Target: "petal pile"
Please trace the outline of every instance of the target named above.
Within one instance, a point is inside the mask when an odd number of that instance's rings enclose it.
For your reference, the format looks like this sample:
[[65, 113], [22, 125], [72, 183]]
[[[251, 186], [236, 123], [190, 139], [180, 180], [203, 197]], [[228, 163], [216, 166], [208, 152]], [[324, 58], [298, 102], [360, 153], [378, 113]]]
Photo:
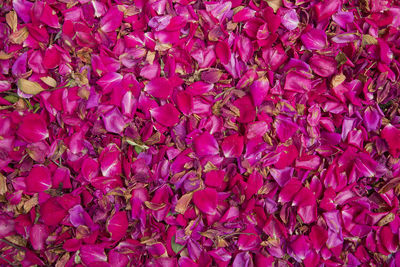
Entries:
[[0, 4], [0, 266], [95, 266], [99, 267], [152, 266], [219, 266], [249, 267], [258, 266], [400, 266], [400, 157], [400, 2], [391, 0], [311, 0], [299, 1], [277, 0], [192, 0], [118, 0], [55, 0], [51, 1], [9, 0]]

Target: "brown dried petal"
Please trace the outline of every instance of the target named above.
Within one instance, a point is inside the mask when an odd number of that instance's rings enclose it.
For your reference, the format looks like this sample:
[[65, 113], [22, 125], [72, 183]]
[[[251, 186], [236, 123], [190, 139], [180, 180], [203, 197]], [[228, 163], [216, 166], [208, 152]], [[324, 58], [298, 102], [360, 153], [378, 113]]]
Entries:
[[13, 43], [16, 44], [22, 44], [27, 38], [29, 34], [29, 33], [26, 27], [24, 27], [19, 30], [13, 33], [9, 36], [9, 40]]
[[14, 32], [16, 31], [18, 23], [17, 19], [17, 15], [15, 11], [13, 10], [8, 13], [7, 13], [6, 17], [6, 21], [9, 26], [12, 30]]
[[192, 198], [193, 194], [193, 192], [183, 195], [180, 199], [179, 199], [175, 207], [175, 211], [181, 214], [184, 214], [186, 211]]
[[19, 89], [25, 93], [28, 94], [35, 95], [45, 90], [36, 82], [33, 82], [22, 78], [18, 80], [17, 84]]
[[6, 177], [4, 175], [0, 174], [0, 195], [2, 195], [6, 193], [8, 191], [6, 181]]

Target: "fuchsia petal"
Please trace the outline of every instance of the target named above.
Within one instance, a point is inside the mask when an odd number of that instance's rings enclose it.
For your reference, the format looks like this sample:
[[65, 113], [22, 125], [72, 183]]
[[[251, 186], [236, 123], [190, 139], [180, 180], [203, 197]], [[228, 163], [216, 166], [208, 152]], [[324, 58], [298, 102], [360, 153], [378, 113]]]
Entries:
[[119, 109], [115, 108], [103, 115], [103, 119], [105, 127], [106, 130], [113, 133], [120, 134], [123, 130], [125, 127], [125, 121]]
[[325, 32], [317, 29], [311, 28], [305, 33], [301, 36], [301, 39], [305, 47], [310, 50], [320, 50], [326, 47], [327, 43], [327, 37]]
[[196, 152], [198, 156], [202, 156], [215, 155], [219, 153], [219, 147], [217, 142], [214, 137], [207, 132], [204, 132], [199, 136], [195, 138], [194, 143], [194, 147]]
[[159, 123], [165, 126], [170, 127], [174, 126], [175, 125], [179, 122], [179, 117], [180, 113], [179, 112], [172, 104], [169, 103], [165, 104], [165, 105], [151, 109], [150, 112], [151, 116]]
[[398, 129], [392, 125], [388, 124], [390, 125], [385, 126], [381, 133], [381, 136], [386, 142], [388, 144], [390, 153], [395, 157], [399, 157], [400, 155], [400, 142], [397, 140], [400, 140], [400, 129]]
[[229, 61], [231, 57], [231, 53], [229, 47], [227, 43], [223, 41], [221, 41], [216, 44], [216, 54], [219, 59], [220, 60], [222, 64], [228, 64]]
[[112, 240], [116, 240], [115, 241], [119, 240], [124, 237], [127, 231], [128, 227], [128, 221], [126, 212], [121, 212], [114, 213], [114, 216], [109, 220], [107, 225], [107, 229], [111, 236]]
[[165, 78], [161, 77], [162, 78], [156, 78], [147, 83], [145, 87], [145, 91], [149, 93], [151, 95], [162, 99], [166, 99], [171, 95], [173, 88], [169, 81]]
[[203, 83], [205, 82], [199, 81], [190, 85], [186, 90], [186, 92], [192, 95], [201, 95], [210, 91], [213, 89], [213, 84]]
[[123, 17], [123, 12], [119, 10], [120, 9], [116, 6], [111, 8], [110, 8], [103, 18], [102, 19], [100, 23], [101, 29], [102, 31], [106, 32], [110, 32], [114, 31], [118, 28], [120, 27]]
[[114, 144], [109, 144], [102, 152], [99, 159], [100, 163], [100, 168], [103, 175], [104, 176], [108, 177], [112, 177], [120, 174], [121, 172], [120, 152], [116, 145]]
[[107, 262], [107, 257], [105, 253], [103, 248], [99, 245], [83, 245], [81, 248], [80, 252], [80, 256], [83, 263], [87, 265], [94, 266], [100, 266], [98, 265], [103, 266], [102, 263]]
[[216, 213], [217, 203], [217, 193], [215, 189], [211, 188], [208, 188], [194, 192], [193, 197], [193, 202], [196, 207], [201, 211], [209, 215], [213, 215]]
[[31, 192], [42, 192], [47, 190], [51, 188], [52, 184], [51, 174], [49, 169], [47, 167], [40, 165], [35, 165], [31, 170], [29, 174], [26, 178], [26, 182], [27, 190]]
[[336, 72], [337, 64], [336, 60], [334, 58], [318, 55], [314, 55], [310, 60], [310, 66], [314, 72], [322, 77], [328, 77], [332, 75]]
[[244, 143], [244, 139], [242, 136], [236, 135], [232, 135], [225, 138], [221, 145], [222, 150], [226, 158], [233, 157], [237, 157], [241, 155], [243, 151]]
[[253, 121], [255, 116], [255, 108], [250, 97], [249, 96], [245, 96], [241, 98], [236, 100], [233, 104], [239, 109], [239, 113], [240, 113], [239, 117], [237, 118], [238, 122], [243, 123], [247, 123]]
[[30, 241], [32, 245], [33, 249], [38, 250], [43, 250], [45, 247], [45, 240], [47, 239], [48, 235], [48, 230], [46, 226], [44, 225], [39, 224], [35, 224], [31, 229], [30, 234]]
[[32, 143], [40, 141], [45, 139], [49, 137], [49, 134], [45, 120], [40, 115], [36, 114], [29, 114], [23, 118], [21, 123], [18, 129], [18, 134], [21, 138], [27, 142]]

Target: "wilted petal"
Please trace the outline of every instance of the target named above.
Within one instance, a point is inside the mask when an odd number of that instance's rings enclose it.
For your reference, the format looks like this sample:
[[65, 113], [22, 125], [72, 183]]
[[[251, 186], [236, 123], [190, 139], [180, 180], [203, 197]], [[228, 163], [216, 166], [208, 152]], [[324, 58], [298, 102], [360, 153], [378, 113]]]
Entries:
[[85, 225], [85, 221], [84, 216], [85, 211], [81, 205], [77, 205], [75, 206], [69, 210], [70, 218], [69, 216], [71, 224], [75, 227], [77, 227], [81, 225]]
[[317, 20], [318, 22], [329, 18], [338, 11], [338, 9], [341, 3], [339, 0], [334, 0], [330, 1], [322, 1], [316, 4], [314, 7], [317, 16]]
[[297, 71], [290, 71], [287, 75], [285, 80], [284, 89], [286, 90], [295, 92], [300, 93], [304, 93], [310, 91], [312, 87], [311, 79], [308, 78], [304, 73]]
[[377, 109], [373, 107], [367, 107], [364, 112], [364, 124], [366, 127], [368, 131], [374, 131], [380, 126], [381, 122], [381, 116]]
[[45, 225], [54, 226], [60, 223], [65, 217], [67, 215], [67, 211], [60, 206], [57, 201], [56, 202], [54, 198], [47, 201], [43, 204], [41, 205], [40, 212], [41, 217]]
[[208, 172], [207, 172], [205, 176], [205, 184], [208, 186], [212, 187], [219, 188], [222, 186], [225, 176], [225, 171], [217, 170], [212, 170]]

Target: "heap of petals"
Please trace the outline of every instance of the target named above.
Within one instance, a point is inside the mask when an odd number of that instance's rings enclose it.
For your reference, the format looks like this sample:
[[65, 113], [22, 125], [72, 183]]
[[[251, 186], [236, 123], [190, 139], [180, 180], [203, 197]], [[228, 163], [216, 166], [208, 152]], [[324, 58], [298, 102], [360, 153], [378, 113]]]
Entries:
[[395, 0], [221, 0], [217, 1], [187, 0], [9, 0], [0, 2], [0, 265], [4, 266], [113, 267], [138, 266], [186, 267], [341, 266], [400, 266], [400, 226], [399, 205], [400, 183], [400, 3]]

